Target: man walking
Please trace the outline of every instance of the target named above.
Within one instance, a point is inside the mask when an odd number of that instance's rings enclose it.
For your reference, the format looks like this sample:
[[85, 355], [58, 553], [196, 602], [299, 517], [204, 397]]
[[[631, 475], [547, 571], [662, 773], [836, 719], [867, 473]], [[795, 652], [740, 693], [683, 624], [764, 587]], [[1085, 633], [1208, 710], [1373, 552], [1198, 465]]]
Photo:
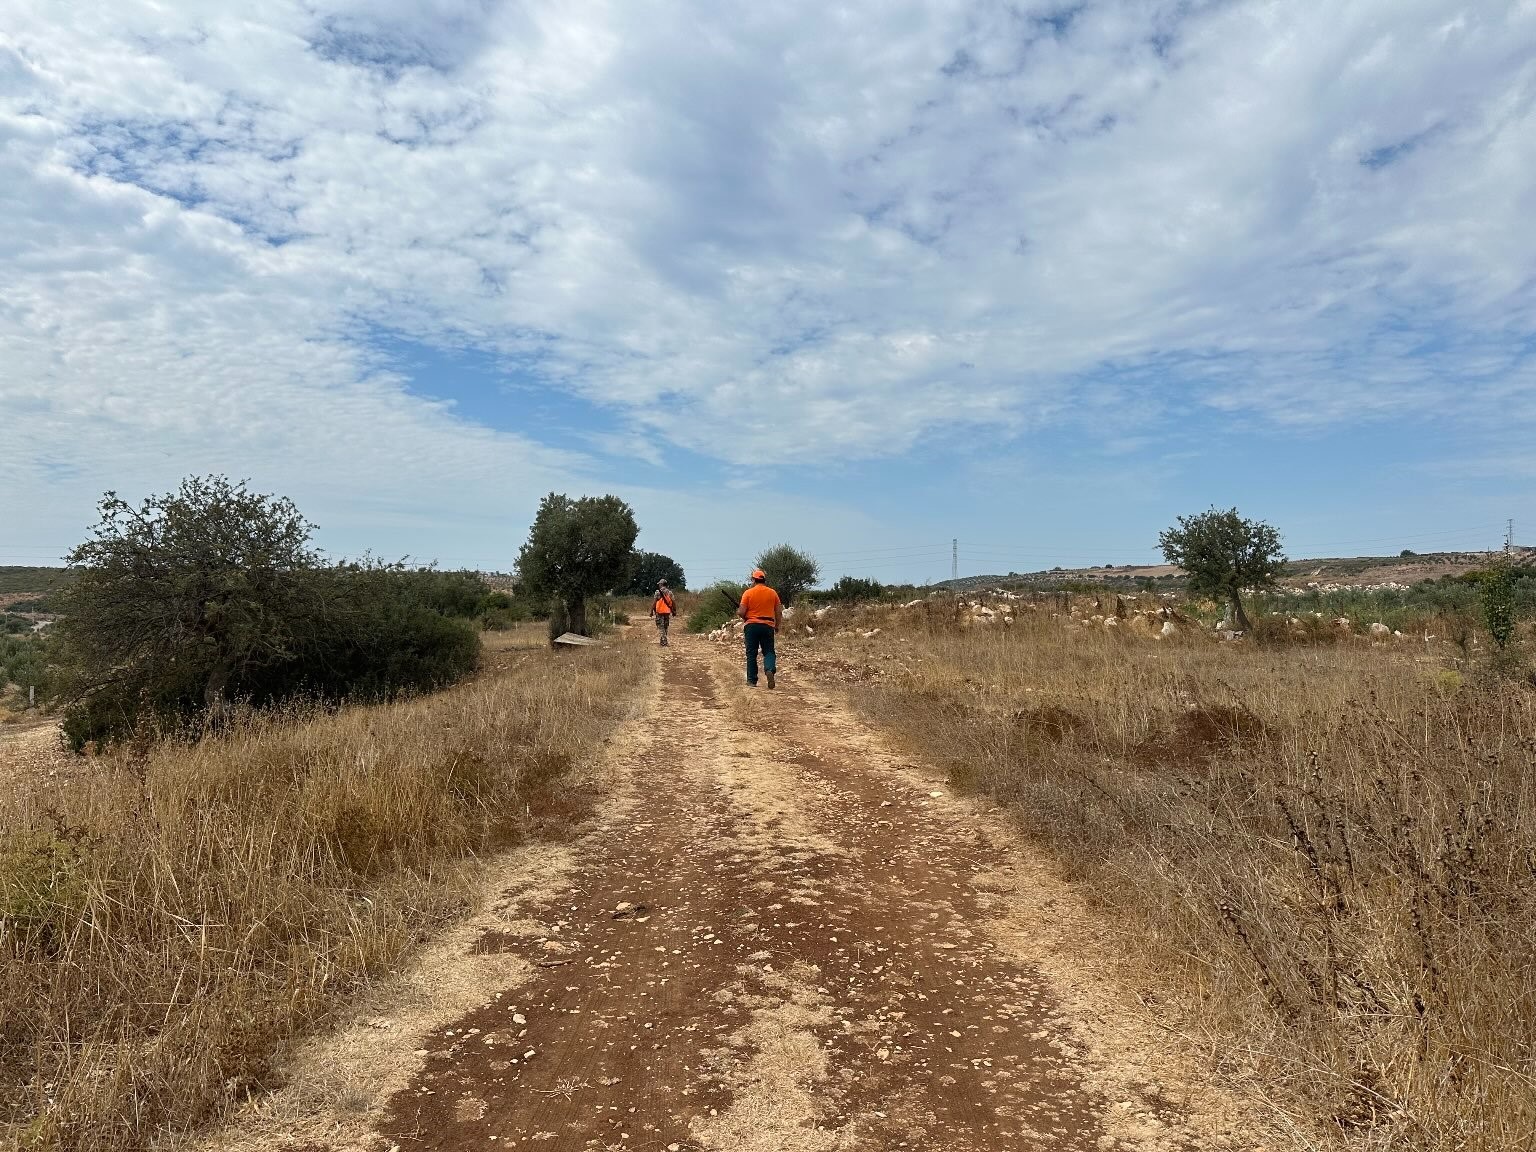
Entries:
[[752, 584], [742, 593], [737, 614], [745, 622], [744, 635], [746, 651], [746, 673], [748, 685], [755, 687], [758, 681], [758, 652], [761, 648], [768, 689], [775, 688], [776, 662], [775, 641], [776, 633], [782, 623], [782, 603], [776, 591], [767, 585], [765, 572], [756, 568], [751, 575]]
[[666, 580], [662, 579], [658, 583], [651, 610], [651, 616], [655, 621], [660, 637], [660, 646], [668, 646], [668, 632], [670, 621], [676, 610], [674, 598], [668, 587]]

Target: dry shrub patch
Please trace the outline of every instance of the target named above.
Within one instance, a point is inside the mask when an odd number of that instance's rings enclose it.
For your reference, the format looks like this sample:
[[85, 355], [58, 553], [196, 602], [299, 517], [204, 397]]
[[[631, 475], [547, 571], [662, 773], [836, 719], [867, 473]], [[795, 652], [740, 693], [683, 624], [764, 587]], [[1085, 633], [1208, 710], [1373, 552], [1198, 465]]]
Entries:
[[1536, 696], [1521, 683], [1458, 674], [1424, 651], [1351, 644], [1289, 647], [1207, 643], [1163, 644], [1026, 617], [1011, 629], [916, 627], [895, 644], [883, 677], [852, 690], [862, 709], [963, 784], [994, 794], [1126, 932], [1126, 946], [1160, 974], [1176, 973], [1185, 1031], [1255, 1081], [1313, 1138], [1361, 1149], [1464, 1149], [1479, 1152], [1536, 1146], [1536, 768]]
[[618, 645], [574, 654], [504, 651], [476, 681], [413, 701], [325, 714], [267, 716], [201, 742], [123, 749], [61, 787], [25, 789], [0, 801], [0, 1145], [99, 1151], [144, 1147], [156, 1134], [211, 1118], [249, 1092], [274, 1085], [278, 1058], [290, 1040], [329, 1022], [348, 997], [464, 908], [472, 858], [514, 841], [572, 806], [561, 772], [590, 754], [629, 707], [650, 655], [642, 646]]

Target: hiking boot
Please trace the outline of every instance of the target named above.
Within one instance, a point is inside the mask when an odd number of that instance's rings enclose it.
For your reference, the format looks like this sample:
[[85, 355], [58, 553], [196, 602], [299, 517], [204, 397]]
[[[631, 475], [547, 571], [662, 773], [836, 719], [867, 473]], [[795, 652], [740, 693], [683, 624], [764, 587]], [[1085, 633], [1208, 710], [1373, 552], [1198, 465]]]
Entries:
[[775, 685], [775, 673], [769, 670], [766, 674], [767, 686], [769, 690], [774, 689]]

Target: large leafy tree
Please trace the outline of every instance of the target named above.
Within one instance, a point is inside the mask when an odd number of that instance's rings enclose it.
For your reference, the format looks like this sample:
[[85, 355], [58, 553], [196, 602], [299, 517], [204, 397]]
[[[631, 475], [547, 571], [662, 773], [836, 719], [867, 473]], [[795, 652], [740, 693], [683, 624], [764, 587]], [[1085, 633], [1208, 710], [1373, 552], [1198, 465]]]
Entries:
[[648, 596], [654, 591], [659, 581], [665, 579], [674, 591], [686, 590], [685, 574], [682, 567], [669, 556], [653, 552], [637, 550], [633, 556], [631, 573], [627, 582], [614, 589], [617, 594], [626, 595]]
[[1221, 511], [1213, 507], [1205, 513], [1179, 518], [1177, 525], [1160, 533], [1159, 541], [1165, 559], [1186, 571], [1190, 592], [1228, 601], [1238, 627], [1246, 631], [1251, 627], [1239, 595], [1243, 589], [1260, 590], [1274, 587], [1285, 561], [1278, 532], [1265, 522], [1243, 519], [1235, 508]]
[[820, 576], [819, 566], [812, 556], [787, 544], [779, 544], [765, 550], [757, 557], [756, 566], [764, 571], [768, 582], [779, 594], [785, 605], [793, 604], [805, 590], [815, 585]]
[[316, 590], [309, 576], [320, 563], [309, 543], [312, 527], [288, 499], [253, 492], [221, 476], [185, 479], [176, 492], [150, 497], [136, 507], [109, 491], [98, 505], [100, 518], [87, 541], [73, 550], [68, 561], [75, 578], [59, 595], [62, 621], [56, 626], [68, 700], [74, 705], [117, 688], [153, 701], [194, 700], [210, 706], [253, 670], [288, 659], [298, 638], [295, 622], [309, 615], [302, 607]]
[[131, 505], [112, 492], [103, 497], [92, 536], [69, 555], [74, 578], [58, 596], [58, 694], [66, 706], [64, 730], [74, 743], [122, 736], [145, 717], [176, 724], [234, 699], [260, 706], [296, 695], [331, 700], [381, 698], [443, 686], [472, 671], [478, 659], [478, 635], [468, 619], [486, 590], [474, 574], [417, 571], [375, 561], [327, 566], [310, 546], [311, 526], [288, 499], [256, 493], [221, 476], [185, 479], [177, 490]]
[[558, 610], [553, 617], [577, 635], [589, 635], [585, 600], [627, 583], [638, 529], [630, 506], [615, 495], [573, 498], [552, 492], [543, 499], [518, 560], [519, 575], [532, 596], [550, 598]]

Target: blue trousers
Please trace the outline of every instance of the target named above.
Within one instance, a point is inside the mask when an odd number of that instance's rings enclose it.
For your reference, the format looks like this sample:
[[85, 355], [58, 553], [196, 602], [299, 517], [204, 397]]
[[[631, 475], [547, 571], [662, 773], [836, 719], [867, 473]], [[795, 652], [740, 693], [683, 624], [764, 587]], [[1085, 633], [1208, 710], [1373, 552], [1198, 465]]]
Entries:
[[749, 684], [756, 684], [759, 676], [758, 661], [758, 650], [762, 651], [764, 669], [770, 673], [776, 675], [775, 629], [770, 625], [758, 623], [748, 623], [743, 631], [746, 653], [746, 677]]

